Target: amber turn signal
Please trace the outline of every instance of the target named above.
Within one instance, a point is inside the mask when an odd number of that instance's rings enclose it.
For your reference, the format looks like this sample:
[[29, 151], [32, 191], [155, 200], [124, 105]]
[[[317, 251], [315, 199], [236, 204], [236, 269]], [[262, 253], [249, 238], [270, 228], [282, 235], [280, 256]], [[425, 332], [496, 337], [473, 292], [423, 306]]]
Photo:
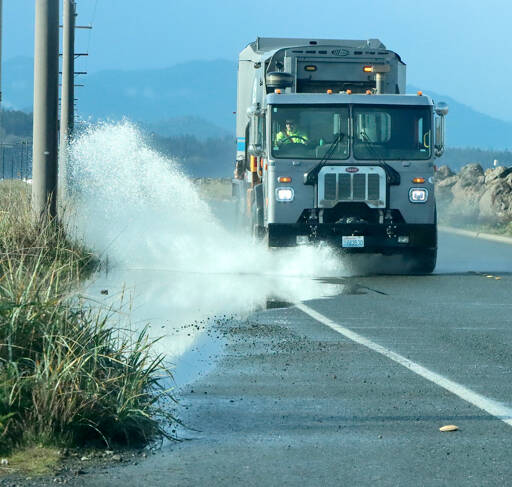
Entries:
[[291, 177], [278, 177], [278, 182], [281, 183], [291, 183], [292, 179]]
[[412, 181], [413, 183], [418, 184], [423, 183], [425, 182], [425, 178], [419, 177], [415, 178], [413, 178]]

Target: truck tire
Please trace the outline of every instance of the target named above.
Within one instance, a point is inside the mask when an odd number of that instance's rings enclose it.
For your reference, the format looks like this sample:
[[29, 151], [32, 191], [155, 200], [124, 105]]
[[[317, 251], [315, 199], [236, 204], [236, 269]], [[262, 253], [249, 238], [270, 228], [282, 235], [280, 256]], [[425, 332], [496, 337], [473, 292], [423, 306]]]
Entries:
[[264, 240], [267, 234], [265, 227], [260, 225], [255, 224], [252, 228], [252, 235], [255, 240], [258, 241]]
[[429, 274], [433, 272], [436, 266], [437, 260], [437, 247], [438, 243], [437, 220], [437, 206], [434, 210], [434, 225], [430, 241], [434, 243], [435, 247], [431, 248], [425, 248], [414, 252], [412, 256], [412, 273], [421, 274]]
[[412, 256], [411, 267], [411, 273], [420, 274], [429, 274], [433, 272], [436, 266], [437, 258], [437, 248], [432, 249], [427, 249], [415, 252]]
[[266, 234], [266, 230], [263, 223], [263, 195], [262, 191], [263, 189], [262, 184], [255, 186], [252, 194], [251, 209], [251, 225], [252, 235], [255, 240], [260, 240], [264, 238]]

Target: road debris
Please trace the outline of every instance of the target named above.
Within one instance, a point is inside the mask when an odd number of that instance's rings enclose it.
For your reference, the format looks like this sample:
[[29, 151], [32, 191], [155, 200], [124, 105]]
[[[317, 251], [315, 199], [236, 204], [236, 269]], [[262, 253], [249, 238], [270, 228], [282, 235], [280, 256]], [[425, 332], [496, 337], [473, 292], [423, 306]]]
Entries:
[[454, 425], [446, 425], [439, 428], [439, 431], [444, 432], [450, 432], [457, 431], [459, 430], [458, 426]]

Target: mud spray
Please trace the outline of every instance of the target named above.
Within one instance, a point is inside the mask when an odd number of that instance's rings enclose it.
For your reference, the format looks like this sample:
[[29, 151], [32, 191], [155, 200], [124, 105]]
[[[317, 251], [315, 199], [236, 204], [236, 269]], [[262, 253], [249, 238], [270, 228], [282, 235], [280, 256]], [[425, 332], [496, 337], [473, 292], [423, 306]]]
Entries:
[[[129, 122], [91, 126], [76, 139], [71, 148], [70, 186], [77, 230], [88, 246], [107, 259], [114, 272], [100, 278], [90, 288], [95, 293], [102, 286], [120, 290], [124, 284], [132, 291], [135, 320], [149, 321], [163, 331], [176, 333], [182, 325], [212, 316], [247, 312], [263, 306], [269, 298], [291, 302], [338, 293], [340, 286], [323, 284], [316, 277], [339, 277], [344, 269], [328, 248], [303, 247], [270, 251], [262, 244], [253, 242], [249, 235], [241, 235], [224, 227], [206, 202], [201, 199], [192, 182], [185, 176], [176, 162], [150, 149], [142, 134]], [[195, 338], [181, 332], [182, 340], [166, 341], [167, 351], [173, 355], [181, 355], [191, 344]]]

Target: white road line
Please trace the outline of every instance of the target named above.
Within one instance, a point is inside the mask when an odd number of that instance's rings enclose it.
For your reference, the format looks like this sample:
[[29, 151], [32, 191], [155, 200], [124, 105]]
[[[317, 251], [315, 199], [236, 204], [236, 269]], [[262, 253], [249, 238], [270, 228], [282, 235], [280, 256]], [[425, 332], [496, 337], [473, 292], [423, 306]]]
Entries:
[[441, 387], [489, 414], [512, 426], [512, 408], [481, 395], [462, 385], [444, 377], [368, 339], [333, 321], [303, 303], [297, 303], [296, 307], [317, 321], [325, 325], [349, 339], [392, 360], [424, 378]]

